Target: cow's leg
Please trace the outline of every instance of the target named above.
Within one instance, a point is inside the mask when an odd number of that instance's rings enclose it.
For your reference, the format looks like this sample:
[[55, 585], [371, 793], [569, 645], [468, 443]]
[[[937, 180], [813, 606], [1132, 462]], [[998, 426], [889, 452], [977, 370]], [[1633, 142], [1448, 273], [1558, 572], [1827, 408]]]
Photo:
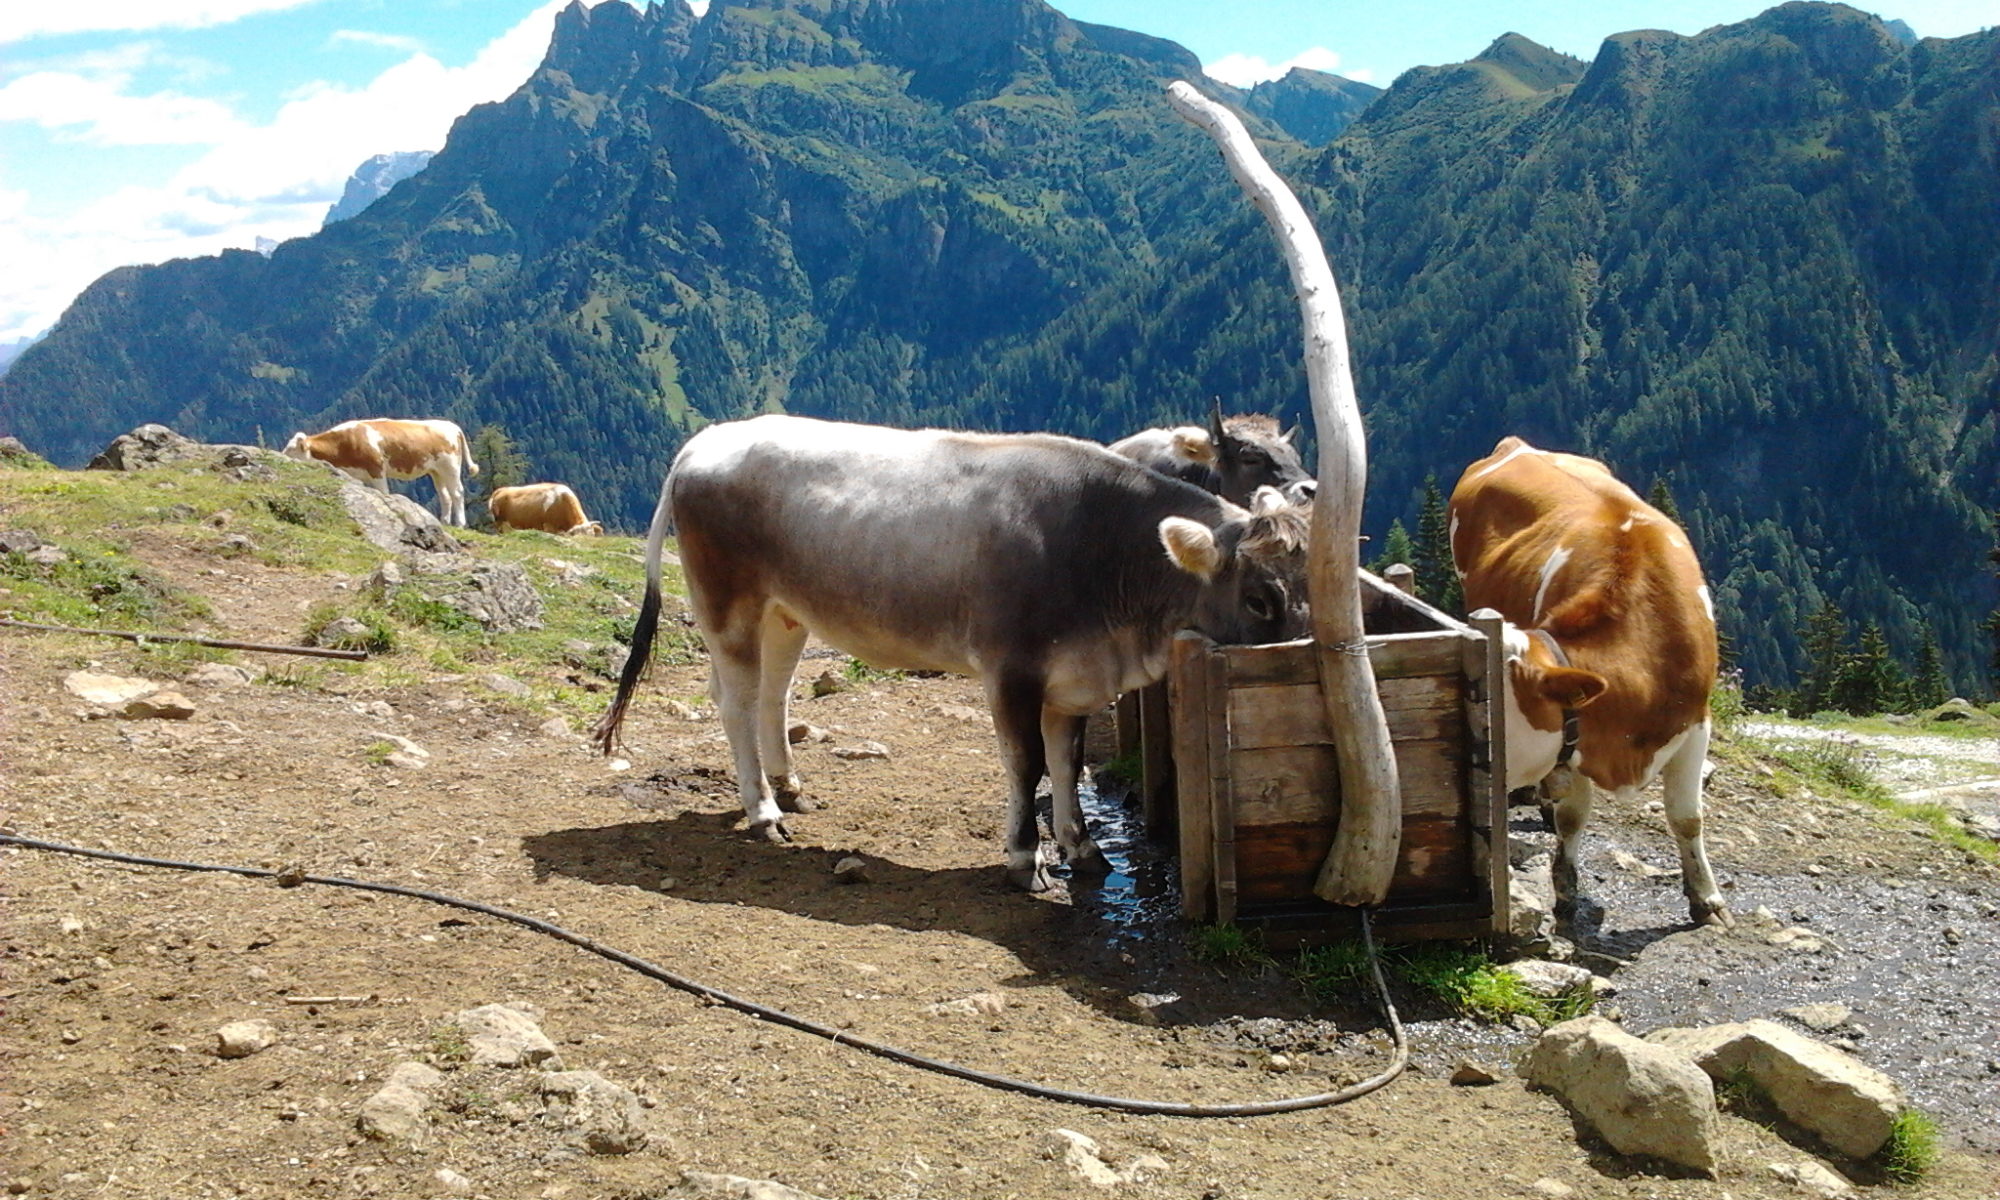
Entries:
[[754, 626], [739, 635], [705, 633], [711, 661], [711, 688], [733, 757], [740, 795], [751, 833], [773, 842], [789, 841], [789, 833], [762, 767], [757, 729], [760, 679], [759, 630]]
[[811, 812], [818, 806], [802, 794], [802, 784], [792, 767], [790, 748], [788, 710], [793, 675], [807, 639], [806, 627], [773, 607], [764, 617], [761, 633], [760, 670], [757, 719], [761, 765], [779, 808], [788, 812]]
[[987, 689], [1002, 761], [1008, 773], [1007, 854], [1007, 877], [1014, 885], [1034, 893], [1048, 889], [1052, 882], [1039, 857], [1039, 838], [1034, 801], [1036, 789], [1047, 763], [1042, 728], [1042, 686], [1038, 677], [1003, 675]]
[[1554, 797], [1553, 822], [1556, 838], [1551, 873], [1555, 896], [1554, 911], [1558, 918], [1568, 920], [1574, 916], [1577, 901], [1578, 869], [1582, 832], [1588, 820], [1595, 798], [1595, 784], [1579, 771], [1568, 770], [1566, 788]]
[[464, 527], [466, 523], [462, 482], [457, 470], [441, 466], [429, 473], [435, 488], [440, 517], [446, 524]]
[[1703, 771], [1710, 733], [1707, 721], [1689, 729], [1683, 742], [1662, 770], [1665, 814], [1678, 846], [1682, 870], [1682, 880], [1692, 920], [1698, 924], [1734, 925], [1711, 868], [1703, 839]]
[[1045, 708], [1042, 714], [1041, 725], [1052, 795], [1052, 822], [1055, 839], [1065, 861], [1078, 869], [1101, 871], [1109, 868], [1102, 853], [1087, 833], [1078, 795], [1085, 718], [1061, 713]]

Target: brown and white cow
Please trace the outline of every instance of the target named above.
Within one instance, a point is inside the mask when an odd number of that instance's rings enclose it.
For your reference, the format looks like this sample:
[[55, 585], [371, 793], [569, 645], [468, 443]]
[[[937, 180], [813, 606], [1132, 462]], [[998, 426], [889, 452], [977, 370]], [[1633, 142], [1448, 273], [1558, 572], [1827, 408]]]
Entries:
[[293, 459], [323, 461], [358, 480], [386, 493], [388, 481], [429, 477], [435, 485], [440, 518], [449, 524], [465, 527], [466, 517], [461, 473], [475, 477], [480, 469], [471, 457], [465, 435], [458, 425], [446, 420], [363, 419], [344, 422], [318, 434], [294, 433], [282, 452]]
[[496, 489], [488, 499], [489, 510], [497, 530], [503, 532], [513, 529], [572, 535], [601, 535], [604, 529], [599, 522], [588, 520], [574, 491], [563, 483], [535, 483]]
[[1542, 450], [1509, 436], [1486, 458], [1466, 468], [1449, 501], [1451, 546], [1468, 609], [1493, 608], [1505, 619], [1508, 788], [1543, 784], [1555, 801], [1556, 847], [1554, 874], [1559, 914], [1575, 910], [1579, 837], [1599, 788], [1627, 804], [1655, 777], [1663, 777], [1666, 817], [1678, 845], [1690, 915], [1697, 923], [1731, 923], [1703, 844], [1702, 784], [1710, 730], [1708, 706], [1719, 660], [1712, 599], [1685, 533], [1593, 459]]
[[1270, 641], [1301, 635], [1307, 624], [1304, 576], [1308, 512], [1266, 488], [1247, 510], [1083, 441], [1043, 434], [1003, 435], [884, 428], [771, 415], [709, 426], [689, 440], [675, 460], [650, 527], [645, 598], [616, 699], [593, 736], [609, 752], [658, 625], [662, 541], [673, 524], [694, 615], [711, 654], [712, 688], [731, 747], [750, 830], [776, 842], [789, 836], [783, 813], [808, 811], [786, 739], [790, 680], [809, 633], [876, 666], [969, 673], [983, 682], [1009, 780], [1008, 877], [1030, 891], [1050, 885], [1039, 851], [1033, 796], [1045, 771], [1052, 783], [1055, 840], [1070, 864], [1101, 867], [1103, 859], [1085, 830], [1077, 797], [1083, 719], [1125, 692], [1163, 677], [1173, 634], [1192, 627], [1224, 641]]
[[1109, 449], [1155, 470], [1198, 486], [1238, 504], [1247, 504], [1259, 487], [1279, 488], [1290, 500], [1300, 503], [1312, 500], [1317, 487], [1292, 441], [1297, 429], [1282, 432], [1275, 418], [1261, 414], [1241, 414], [1224, 419], [1218, 402], [1212, 410], [1209, 427], [1190, 426], [1148, 429], [1111, 443]]

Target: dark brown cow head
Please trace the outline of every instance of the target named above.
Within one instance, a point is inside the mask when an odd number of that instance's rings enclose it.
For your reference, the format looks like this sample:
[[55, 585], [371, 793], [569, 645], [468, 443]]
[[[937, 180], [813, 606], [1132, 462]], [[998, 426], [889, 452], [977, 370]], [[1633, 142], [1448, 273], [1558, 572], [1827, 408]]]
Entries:
[[1160, 538], [1176, 564], [1203, 582], [1189, 625], [1218, 642], [1228, 644], [1257, 644], [1295, 639], [1309, 632], [1306, 578], [1306, 558], [1311, 509], [1290, 503], [1276, 488], [1264, 487], [1254, 493], [1249, 511], [1237, 510], [1213, 530], [1197, 521], [1176, 517], [1161, 522]]
[[1234, 503], [1246, 506], [1259, 487], [1275, 487], [1295, 502], [1310, 500], [1316, 488], [1312, 476], [1304, 467], [1298, 451], [1291, 441], [1297, 430], [1283, 431], [1273, 417], [1261, 414], [1242, 414], [1224, 419], [1219, 400], [1212, 409], [1210, 435], [1214, 443], [1216, 457], [1215, 468], [1221, 479], [1220, 495]]

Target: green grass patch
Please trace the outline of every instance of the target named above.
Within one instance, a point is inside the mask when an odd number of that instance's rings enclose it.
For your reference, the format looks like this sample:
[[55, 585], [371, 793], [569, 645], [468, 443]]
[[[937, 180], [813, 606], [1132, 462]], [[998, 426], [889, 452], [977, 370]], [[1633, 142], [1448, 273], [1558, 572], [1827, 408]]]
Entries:
[[1918, 824], [1940, 843], [1987, 862], [2000, 862], [2000, 845], [1967, 831], [1950, 809], [1936, 804], [1898, 800], [1873, 774], [1867, 751], [1855, 741], [1836, 738], [1802, 737], [1796, 740], [1743, 737], [1727, 745], [1719, 755], [1726, 760], [1760, 762], [1771, 769], [1771, 786], [1782, 795], [1795, 795], [1804, 790], [1861, 803], [1880, 812]]
[[1874, 1156], [1885, 1177], [1893, 1183], [1906, 1186], [1918, 1183], [1936, 1166], [1940, 1153], [1939, 1130], [1934, 1120], [1918, 1109], [1906, 1108], [1894, 1120], [1888, 1141]]
[[1235, 966], [1259, 965], [1271, 961], [1261, 939], [1234, 923], [1196, 925], [1190, 933], [1190, 949], [1196, 959], [1207, 963]]
[[1293, 962], [1291, 972], [1309, 998], [1318, 1004], [1330, 1004], [1353, 999], [1368, 982], [1370, 973], [1365, 946], [1359, 941], [1348, 941], [1302, 950]]
[[1595, 997], [1585, 988], [1574, 989], [1552, 999], [1535, 996], [1519, 978], [1502, 970], [1483, 952], [1450, 943], [1426, 942], [1397, 948], [1388, 957], [1393, 971], [1415, 990], [1435, 998], [1457, 1013], [1497, 1022], [1522, 1014], [1546, 1025], [1584, 1015], [1594, 1007]]
[[17, 552], [0, 555], [0, 580], [8, 590], [3, 609], [15, 618], [47, 623], [137, 630], [141, 629], [174, 630], [211, 613], [209, 603], [199, 595], [172, 587], [141, 565], [125, 550], [112, 543], [86, 540], [58, 545], [67, 557], [53, 563], [38, 563]]
[[1093, 778], [1104, 783], [1120, 786], [1135, 787], [1139, 784], [1142, 774], [1142, 756], [1137, 748], [1098, 764], [1091, 769]]
[[[346, 650], [362, 650], [374, 654], [391, 654], [397, 647], [397, 631], [382, 610], [372, 605], [345, 606], [333, 604], [321, 604], [308, 614], [302, 633], [302, 643]], [[350, 618], [361, 626], [361, 630], [329, 635], [329, 626], [344, 618]]]
[[843, 673], [847, 679], [856, 684], [862, 685], [900, 680], [905, 678], [905, 672], [897, 669], [889, 669], [877, 668], [858, 659], [849, 657], [843, 666]]

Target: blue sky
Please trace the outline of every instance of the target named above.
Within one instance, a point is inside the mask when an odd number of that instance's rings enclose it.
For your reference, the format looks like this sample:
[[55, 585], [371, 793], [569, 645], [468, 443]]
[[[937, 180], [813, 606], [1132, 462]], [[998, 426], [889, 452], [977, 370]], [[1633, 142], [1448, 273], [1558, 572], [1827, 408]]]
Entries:
[[[9, 0], [0, 6], [0, 342], [40, 333], [91, 280], [121, 264], [157, 262], [311, 233], [355, 166], [374, 153], [439, 147], [453, 119], [475, 103], [503, 97], [527, 77], [543, 53], [560, 0]], [[1509, 30], [1586, 59], [1608, 34], [1643, 27], [1689, 33], [1756, 15], [1760, 0], [1413, 0], [1397, 5], [1337, 4], [1322, 0], [1054, 0], [1071, 17], [1172, 38], [1196, 52], [1212, 75], [1245, 85], [1299, 63], [1385, 86], [1409, 66], [1463, 61]], [[1905, 19], [1922, 36], [1957, 36], [1995, 22], [1995, 0], [1913, 0], [1881, 15]]]

